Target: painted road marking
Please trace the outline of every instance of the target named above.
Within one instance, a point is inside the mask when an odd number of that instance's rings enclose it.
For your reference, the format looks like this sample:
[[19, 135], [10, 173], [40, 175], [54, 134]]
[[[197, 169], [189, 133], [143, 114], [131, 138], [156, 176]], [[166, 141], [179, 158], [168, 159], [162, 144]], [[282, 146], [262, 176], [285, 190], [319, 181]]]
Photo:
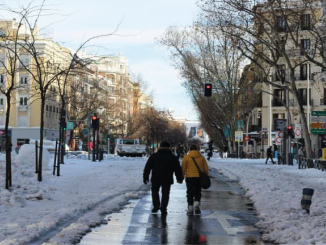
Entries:
[[256, 231], [258, 230], [254, 227], [250, 226], [234, 226], [232, 227], [228, 221], [229, 220], [240, 220], [240, 219], [229, 215], [218, 213], [220, 212], [215, 212], [203, 218], [204, 219], [217, 219], [218, 221], [221, 225], [228, 235], [237, 235], [237, 233], [244, 232], [251, 232]]

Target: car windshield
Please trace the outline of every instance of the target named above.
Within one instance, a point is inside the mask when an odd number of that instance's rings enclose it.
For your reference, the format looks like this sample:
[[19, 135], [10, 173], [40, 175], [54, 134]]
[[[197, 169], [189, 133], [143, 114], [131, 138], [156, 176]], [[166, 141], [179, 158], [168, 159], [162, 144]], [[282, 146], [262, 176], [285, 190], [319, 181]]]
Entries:
[[133, 145], [134, 144], [134, 140], [122, 140], [121, 143], [124, 144], [129, 144]]

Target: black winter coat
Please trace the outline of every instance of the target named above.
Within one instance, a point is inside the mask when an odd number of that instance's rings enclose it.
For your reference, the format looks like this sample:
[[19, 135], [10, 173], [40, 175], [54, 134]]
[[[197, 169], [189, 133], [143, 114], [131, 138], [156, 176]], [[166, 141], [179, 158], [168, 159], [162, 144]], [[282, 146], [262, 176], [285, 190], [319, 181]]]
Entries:
[[273, 149], [269, 148], [267, 150], [267, 157], [272, 157], [272, 150]]
[[159, 184], [170, 184], [170, 185], [174, 183], [173, 176], [174, 172], [178, 182], [183, 180], [181, 167], [178, 158], [174, 155], [172, 153], [170, 149], [164, 149], [160, 148], [157, 152], [152, 154], [149, 158], [146, 164], [143, 172], [143, 176], [144, 180], [149, 180], [149, 176], [151, 172], [151, 182]]

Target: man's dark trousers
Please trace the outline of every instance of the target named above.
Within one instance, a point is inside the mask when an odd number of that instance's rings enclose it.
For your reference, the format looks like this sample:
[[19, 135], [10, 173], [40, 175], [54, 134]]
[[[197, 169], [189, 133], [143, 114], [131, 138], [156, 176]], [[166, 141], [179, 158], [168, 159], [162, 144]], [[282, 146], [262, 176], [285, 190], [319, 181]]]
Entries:
[[[171, 186], [170, 184], [166, 184], [152, 183], [151, 190], [152, 188], [152, 197], [153, 205], [155, 209], [159, 209], [159, 207], [161, 211], [166, 211], [169, 201], [170, 190]], [[162, 191], [162, 193], [161, 202], [160, 200], [159, 191], [161, 187]]]
[[267, 156], [267, 158], [265, 164], [267, 164], [269, 157], [274, 165], [274, 163], [275, 163], [272, 156]]

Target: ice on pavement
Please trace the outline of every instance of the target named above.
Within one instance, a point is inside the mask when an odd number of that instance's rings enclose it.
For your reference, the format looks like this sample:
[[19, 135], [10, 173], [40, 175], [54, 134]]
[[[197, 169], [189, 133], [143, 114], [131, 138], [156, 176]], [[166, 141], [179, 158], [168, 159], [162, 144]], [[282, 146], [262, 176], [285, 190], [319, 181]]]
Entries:
[[[1, 223], [0, 236], [0, 245], [19, 244], [27, 244], [50, 232], [58, 233], [50, 239], [51, 244], [71, 244], [92, 225], [101, 223], [105, 214], [117, 210], [129, 200], [141, 197], [150, 187], [142, 183], [142, 172], [147, 158], [129, 158], [110, 155], [102, 162], [96, 162], [75, 158], [65, 159], [65, 164], [61, 166], [61, 177], [53, 176], [50, 169], [44, 171], [43, 182], [38, 182], [34, 170], [33, 149], [26, 149], [17, 156], [13, 155], [13, 187], [11, 191], [4, 189], [5, 165], [5, 158], [3, 154], [0, 155], [0, 216]], [[301, 170], [294, 166], [264, 164], [266, 160], [245, 160], [212, 158], [208, 163], [210, 167], [214, 167], [226, 176], [232, 179], [239, 179], [247, 194], [253, 201], [261, 219], [256, 225], [263, 233], [263, 240], [286, 244], [326, 244], [326, 197], [325, 193], [326, 185], [326, 173], [315, 169], [307, 169]], [[303, 188], [313, 188], [315, 192], [312, 200], [311, 213], [307, 214], [300, 206]], [[52, 157], [49, 162], [49, 167], [54, 162]]]

